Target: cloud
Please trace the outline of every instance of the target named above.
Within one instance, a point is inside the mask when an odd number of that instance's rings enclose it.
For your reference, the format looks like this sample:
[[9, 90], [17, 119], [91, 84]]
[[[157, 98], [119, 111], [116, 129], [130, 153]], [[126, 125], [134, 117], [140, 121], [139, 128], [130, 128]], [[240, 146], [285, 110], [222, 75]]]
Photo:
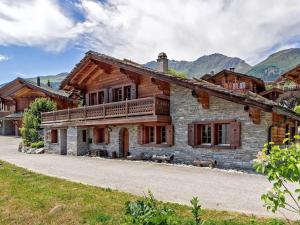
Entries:
[[0, 62], [9, 60], [9, 57], [5, 56], [6, 55], [1, 55], [0, 53]]
[[82, 0], [80, 4], [86, 16], [86, 20], [82, 25], [85, 32], [85, 41], [86, 47], [112, 54], [119, 57], [129, 57], [140, 62], [144, 62], [154, 58], [161, 51], [166, 51], [170, 58], [193, 60], [204, 54], [219, 52], [231, 56], [238, 56], [249, 60], [253, 63], [260, 59], [269, 49], [286, 45], [295, 45], [300, 35], [300, 16], [299, 18], [300, 8], [299, 0], [251, 0], [247, 1], [241, 0], [189, 0], [185, 1], [177, 0], [166, 0], [162, 1], [148, 0], [139, 1], [135, 0], [112, 0], [104, 1]]
[[[144, 62], [155, 59], [159, 52], [164, 51], [168, 54], [169, 58], [190, 60], [194, 60], [200, 56], [217, 52], [232, 56], [237, 56], [247, 60], [251, 63], [255, 63], [275, 49], [281, 49], [287, 46], [298, 46], [300, 38], [300, 7], [299, 0], [213, 0], [166, 0], [162, 1], [156, 0], [107, 0], [103, 1], [97, 0], [69, 0], [65, 1], [51, 0], [0, 0], [0, 45], [15, 45], [36, 46], [53, 51], [63, 51], [67, 46], [72, 45], [86, 50], [91, 49], [122, 58], [126, 57], [139, 62]], [[70, 13], [70, 4], [73, 8]]]

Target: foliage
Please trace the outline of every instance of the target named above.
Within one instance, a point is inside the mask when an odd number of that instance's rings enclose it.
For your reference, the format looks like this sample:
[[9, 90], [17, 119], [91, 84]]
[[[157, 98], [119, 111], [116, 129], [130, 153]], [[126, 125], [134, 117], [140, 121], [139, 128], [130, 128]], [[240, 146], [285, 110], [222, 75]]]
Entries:
[[153, 195], [149, 190], [148, 195], [149, 196], [144, 196], [144, 198], [143, 199], [132, 202], [127, 202], [125, 205], [125, 213], [129, 216], [128, 218], [130, 223], [141, 225], [168, 225], [175, 224], [175, 221], [173, 220], [174, 216], [174, 211], [170, 208], [165, 205], [158, 204]]
[[300, 105], [298, 105], [294, 107], [294, 111], [298, 114], [300, 114]]
[[[294, 213], [300, 217], [300, 144], [296, 142], [299, 138], [299, 136], [295, 136], [296, 143], [292, 142], [287, 137], [283, 142], [283, 144], [290, 143], [287, 147], [282, 148], [277, 145], [273, 145], [273, 143], [267, 144], [258, 155], [257, 159], [255, 160], [254, 167], [257, 171], [266, 175], [268, 180], [272, 183], [273, 187], [267, 193], [262, 195], [262, 199], [265, 203], [267, 209], [276, 212], [280, 208], [287, 210]], [[268, 151], [269, 146], [272, 148]], [[291, 184], [294, 184], [293, 188]]]
[[174, 69], [170, 68], [168, 71], [168, 75], [169, 74], [173, 76], [185, 79], [189, 78], [188, 77], [186, 73], [178, 71]]
[[195, 225], [198, 225], [203, 224], [201, 218], [200, 213], [201, 215], [201, 205], [199, 203], [199, 199], [197, 197], [193, 197], [191, 201], [190, 200], [192, 207], [192, 213], [195, 221]]
[[25, 112], [23, 118], [23, 127], [20, 129], [24, 144], [27, 145], [31, 143], [37, 142], [42, 140], [41, 127], [41, 113], [43, 112], [47, 112], [56, 110], [56, 103], [49, 99], [43, 98], [39, 98], [35, 100], [35, 101], [31, 103], [29, 107]]
[[44, 142], [42, 141], [37, 142], [31, 143], [31, 146], [29, 147], [34, 148], [40, 148], [44, 147]]

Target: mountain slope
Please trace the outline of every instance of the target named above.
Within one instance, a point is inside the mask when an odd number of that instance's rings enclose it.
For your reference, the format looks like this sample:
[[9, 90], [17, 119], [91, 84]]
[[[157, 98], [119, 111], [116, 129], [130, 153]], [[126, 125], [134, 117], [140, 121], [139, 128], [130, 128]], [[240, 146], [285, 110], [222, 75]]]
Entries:
[[[196, 77], [200, 77], [205, 74], [213, 72], [216, 73], [224, 69], [235, 68], [235, 71], [239, 72], [244, 73], [250, 70], [251, 66], [241, 59], [236, 57], [229, 57], [221, 54], [215, 53], [216, 54], [206, 55], [201, 57], [194, 61], [183, 61], [169, 60], [169, 67], [179, 71], [185, 72], [189, 77], [195, 76]], [[154, 60], [145, 64], [145, 66], [155, 69], [157, 66], [157, 64]]]
[[[46, 84], [47, 84], [48, 80], [50, 81], [51, 85], [51, 87], [55, 89], [59, 89], [59, 87], [61, 83], [66, 77], [69, 74], [65, 72], [66, 73], [62, 73], [55, 75], [40, 76], [41, 82], [41, 83]], [[37, 77], [33, 78], [28, 78], [28, 80], [35, 81], [36, 83]]]
[[272, 81], [285, 72], [286, 72], [299, 64], [300, 64], [300, 48], [291, 48], [293, 49], [288, 49], [277, 52], [269, 56], [267, 59], [256, 65], [250, 70], [246, 73], [249, 75], [255, 76], [261, 78], [266, 81]]

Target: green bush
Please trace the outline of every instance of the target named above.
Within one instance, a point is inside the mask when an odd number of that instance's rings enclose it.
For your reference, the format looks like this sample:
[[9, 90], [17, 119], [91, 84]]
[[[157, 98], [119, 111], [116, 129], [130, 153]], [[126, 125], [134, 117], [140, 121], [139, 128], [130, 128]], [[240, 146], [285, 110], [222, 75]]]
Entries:
[[41, 113], [43, 112], [47, 112], [56, 110], [56, 103], [49, 99], [43, 98], [39, 98], [35, 100], [35, 101], [31, 103], [28, 109], [24, 112], [23, 121], [23, 126], [20, 130], [24, 144], [28, 146], [32, 143], [38, 142], [43, 140], [43, 137], [40, 131], [41, 131]]
[[[283, 142], [283, 144], [289, 143], [288, 146], [283, 148], [279, 146], [272, 143], [266, 144], [262, 151], [258, 154], [258, 158], [254, 161], [254, 168], [259, 172], [266, 175], [267, 179], [272, 183], [273, 187], [267, 193], [262, 195], [262, 199], [265, 203], [268, 210], [275, 212], [280, 208], [294, 213], [298, 216], [300, 221], [300, 146], [299, 142], [300, 136], [295, 136], [296, 143], [292, 142], [288, 137]], [[294, 184], [294, 186], [290, 186], [289, 184]]]
[[42, 141], [37, 142], [31, 143], [31, 146], [29, 147], [34, 148], [40, 148], [44, 147], [44, 142]]
[[186, 79], [188, 78], [187, 74], [183, 72], [179, 71], [176, 70], [171, 68], [171, 69], [168, 70], [168, 74], [169, 74], [176, 77]]

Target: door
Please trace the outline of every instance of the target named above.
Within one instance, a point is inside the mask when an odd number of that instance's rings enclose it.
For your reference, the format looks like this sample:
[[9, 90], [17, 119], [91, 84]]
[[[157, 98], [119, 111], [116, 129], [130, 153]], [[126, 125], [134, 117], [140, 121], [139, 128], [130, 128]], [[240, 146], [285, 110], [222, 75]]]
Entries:
[[59, 137], [60, 149], [60, 154], [63, 155], [67, 155], [67, 129], [60, 129]]
[[129, 133], [127, 128], [125, 128], [123, 134], [123, 156], [126, 157], [129, 155]]

